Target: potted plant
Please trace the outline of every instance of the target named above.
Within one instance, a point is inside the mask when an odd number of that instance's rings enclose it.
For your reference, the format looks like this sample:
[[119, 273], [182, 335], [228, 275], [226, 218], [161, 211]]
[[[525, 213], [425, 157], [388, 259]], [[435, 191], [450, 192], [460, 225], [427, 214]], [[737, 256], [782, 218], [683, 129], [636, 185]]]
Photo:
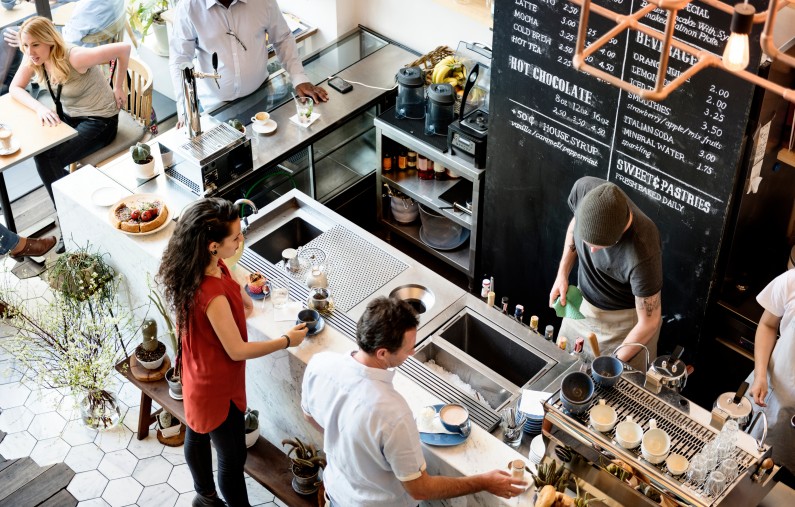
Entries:
[[293, 474], [292, 485], [293, 489], [298, 493], [302, 495], [309, 495], [315, 493], [322, 481], [318, 479], [319, 471], [326, 466], [326, 461], [314, 447], [313, 445], [306, 445], [297, 438], [293, 440], [286, 439], [281, 442], [283, 446], [288, 445], [290, 448], [287, 455], [291, 460], [291, 470]]
[[72, 300], [81, 301], [88, 299], [98, 292], [101, 300], [109, 298], [113, 292], [111, 283], [116, 273], [107, 263], [104, 258], [105, 255], [91, 249], [89, 245], [85, 247], [79, 247], [60, 256], [50, 265], [48, 273], [48, 281], [51, 287], [68, 299]]
[[240, 120], [235, 118], [236, 119], [229, 119], [227, 123], [234, 128], [238, 130], [244, 134], [246, 133], [246, 128]]
[[156, 370], [160, 368], [166, 355], [166, 346], [157, 339], [157, 322], [153, 319], [149, 318], [144, 320], [142, 327], [142, 331], [143, 341], [136, 347], [135, 356], [139, 364], [145, 368], [151, 370]]
[[165, 307], [158, 291], [153, 287], [148, 278], [147, 282], [150, 290], [149, 298], [163, 318], [167, 328], [167, 334], [170, 339], [174, 358], [174, 362], [171, 368], [166, 371], [165, 378], [169, 386], [169, 394], [173, 399], [182, 400], [181, 369], [181, 341], [176, 332], [171, 316]]
[[0, 299], [8, 304], [4, 324], [12, 330], [2, 343], [20, 364], [34, 372], [40, 384], [50, 388], [67, 389], [77, 398], [82, 420], [90, 428], [101, 430], [112, 428], [121, 420], [119, 404], [111, 387], [115, 365], [127, 357], [127, 339], [137, 333], [131, 308], [121, 305], [118, 296], [121, 282], [118, 278], [104, 279], [99, 273], [105, 268], [99, 268], [87, 279], [75, 277], [84, 283], [75, 286], [64, 282], [65, 291], [57, 290], [44, 296], [33, 294], [16, 286], [9, 286], [13, 277], [6, 277], [0, 284]]
[[180, 434], [182, 426], [181, 422], [169, 412], [163, 409], [158, 416], [158, 428], [157, 430], [163, 438], [171, 438]]
[[128, 2], [127, 11], [131, 27], [141, 35], [141, 41], [143, 42], [150, 29], [154, 31], [157, 43], [155, 50], [160, 56], [168, 56], [168, 38], [165, 20], [162, 17], [163, 12], [169, 9], [169, 4], [168, 0], [132, 0]]
[[244, 415], [245, 427], [245, 433], [246, 431], [245, 439], [247, 448], [252, 447], [256, 442], [260, 435], [259, 431], [258, 410], [252, 410], [248, 407]]
[[138, 176], [144, 178], [151, 177], [154, 173], [154, 158], [151, 154], [151, 149], [147, 144], [139, 142], [135, 145], [130, 147], [131, 156], [136, 165], [136, 171]]

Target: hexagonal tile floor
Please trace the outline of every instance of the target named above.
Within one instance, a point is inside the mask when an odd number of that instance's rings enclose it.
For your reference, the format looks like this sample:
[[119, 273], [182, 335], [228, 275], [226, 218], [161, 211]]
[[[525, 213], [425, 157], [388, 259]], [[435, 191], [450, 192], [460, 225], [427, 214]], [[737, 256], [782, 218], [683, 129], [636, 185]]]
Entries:
[[[78, 502], [80, 507], [99, 506], [179, 507], [190, 505], [194, 495], [192, 482], [181, 448], [166, 447], [158, 442], [153, 430], [145, 440], [138, 440], [135, 432], [140, 392], [118, 375], [123, 410], [127, 413], [122, 423], [112, 430], [101, 432], [88, 429], [81, 424], [72, 396], [38, 385], [33, 374], [28, 374], [2, 346], [2, 337], [0, 333], [0, 432], [7, 433], [0, 443], [0, 455], [7, 459], [30, 457], [39, 467], [62, 462], [76, 472], [66, 489]], [[247, 475], [246, 480], [249, 499], [252, 506], [285, 506], [275, 496]]]

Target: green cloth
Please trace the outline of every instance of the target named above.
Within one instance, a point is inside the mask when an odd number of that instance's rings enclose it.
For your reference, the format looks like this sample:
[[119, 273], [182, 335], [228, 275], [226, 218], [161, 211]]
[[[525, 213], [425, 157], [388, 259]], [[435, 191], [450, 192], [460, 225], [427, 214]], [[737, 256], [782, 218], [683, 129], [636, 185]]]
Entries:
[[553, 305], [554, 308], [558, 317], [569, 318], [575, 320], [580, 320], [585, 318], [579, 310], [583, 297], [581, 292], [577, 286], [569, 285], [566, 296], [566, 306], [562, 305], [560, 301], [560, 297], [558, 297]]

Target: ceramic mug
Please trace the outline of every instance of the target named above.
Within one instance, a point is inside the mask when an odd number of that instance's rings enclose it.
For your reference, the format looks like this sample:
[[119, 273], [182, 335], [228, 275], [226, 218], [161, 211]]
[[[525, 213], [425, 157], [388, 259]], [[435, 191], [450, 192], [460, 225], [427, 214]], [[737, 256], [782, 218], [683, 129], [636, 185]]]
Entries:
[[319, 313], [315, 310], [309, 309], [303, 309], [298, 314], [298, 320], [306, 324], [307, 329], [310, 333], [315, 331], [320, 317]]
[[617, 414], [614, 408], [607, 405], [604, 399], [600, 399], [598, 404], [593, 406], [590, 411], [590, 422], [592, 427], [598, 431], [603, 432], [608, 432], [613, 429], [617, 422]]
[[5, 127], [0, 127], [0, 150], [5, 151], [10, 151], [12, 145], [13, 133], [11, 130]]
[[12, 10], [17, 4], [21, 2], [21, 0], [2, 0], [0, 3], [2, 3], [3, 7], [8, 10]]
[[625, 421], [620, 422], [616, 427], [615, 435], [615, 439], [618, 444], [627, 449], [634, 449], [640, 444], [643, 436], [642, 427], [634, 421], [632, 417], [628, 416]]
[[641, 449], [643, 457], [652, 464], [656, 464], [664, 462], [670, 450], [671, 444], [670, 438], [664, 430], [657, 428], [655, 419], [650, 419], [649, 424], [650, 428], [643, 436], [641, 444]]
[[445, 404], [439, 411], [439, 418], [442, 424], [448, 431], [456, 433], [464, 434], [469, 420], [469, 414], [467, 408], [459, 404]]
[[263, 126], [267, 123], [270, 118], [269, 113], [265, 112], [258, 112], [251, 118], [251, 122], [259, 126]]

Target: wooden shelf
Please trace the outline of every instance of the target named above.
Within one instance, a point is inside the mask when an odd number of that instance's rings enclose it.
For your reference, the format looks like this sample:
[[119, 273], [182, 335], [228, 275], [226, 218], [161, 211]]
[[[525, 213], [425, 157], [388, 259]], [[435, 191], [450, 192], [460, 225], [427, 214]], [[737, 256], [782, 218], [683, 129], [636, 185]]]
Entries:
[[778, 160], [787, 164], [795, 168], [795, 151], [783, 148], [778, 152], [777, 158]]

